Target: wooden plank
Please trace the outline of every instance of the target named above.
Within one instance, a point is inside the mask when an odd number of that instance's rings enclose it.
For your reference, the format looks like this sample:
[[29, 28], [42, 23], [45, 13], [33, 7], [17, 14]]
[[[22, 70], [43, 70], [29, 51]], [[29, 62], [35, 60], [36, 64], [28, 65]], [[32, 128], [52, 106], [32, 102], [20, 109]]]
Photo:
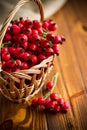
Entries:
[[[65, 16], [67, 24], [68, 22], [67, 27], [70, 33], [70, 37], [72, 42], [72, 47], [74, 50], [74, 52], [77, 58], [76, 58], [78, 65], [79, 71], [80, 69], [80, 73], [83, 89], [84, 90], [85, 90], [86, 95], [87, 93], [87, 71], [86, 73], [87, 67], [87, 44], [86, 46], [87, 40], [87, 32], [83, 30], [83, 25], [86, 26], [81, 22], [86, 20], [87, 22], [87, 17], [84, 17], [84, 20], [83, 19], [81, 20], [81, 17], [79, 20], [79, 16], [87, 13], [83, 11], [85, 10], [83, 10], [81, 11], [81, 15], [79, 11], [78, 11], [79, 13], [79, 14], [75, 12], [77, 11], [75, 10], [76, 8], [77, 7], [78, 10], [80, 10], [80, 9], [81, 8], [76, 6], [78, 5], [79, 4], [75, 4], [76, 2], [71, 1], [73, 2], [71, 3], [74, 3], [72, 7], [71, 5], [70, 1], [69, 4], [69, 6], [66, 6], [66, 8], [64, 8], [64, 16], [67, 15]], [[69, 13], [70, 13], [72, 17], [70, 17]], [[85, 8], [85, 4], [84, 2], [84, 6]], [[67, 8], [67, 10], [65, 9]]]

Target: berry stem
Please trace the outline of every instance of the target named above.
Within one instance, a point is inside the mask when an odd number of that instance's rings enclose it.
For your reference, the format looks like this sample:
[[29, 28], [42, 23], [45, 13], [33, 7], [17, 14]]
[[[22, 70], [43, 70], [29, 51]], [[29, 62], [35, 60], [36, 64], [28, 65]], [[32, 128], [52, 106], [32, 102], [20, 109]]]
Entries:
[[58, 73], [55, 73], [52, 79], [52, 81], [54, 84], [54, 85], [50, 91], [44, 95], [44, 99], [47, 99], [54, 90], [55, 87], [58, 79]]

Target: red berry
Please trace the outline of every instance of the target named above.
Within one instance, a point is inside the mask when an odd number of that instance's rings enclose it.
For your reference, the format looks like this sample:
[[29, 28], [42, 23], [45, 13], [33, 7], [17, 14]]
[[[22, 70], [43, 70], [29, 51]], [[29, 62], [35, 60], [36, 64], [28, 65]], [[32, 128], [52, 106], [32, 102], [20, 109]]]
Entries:
[[39, 35], [43, 33], [43, 29], [42, 28], [38, 28], [38, 33]]
[[21, 66], [21, 68], [22, 70], [30, 68], [29, 67], [29, 66], [27, 62], [23, 62]]
[[49, 56], [53, 55], [54, 53], [53, 49], [50, 47], [48, 48], [46, 48], [46, 55]]
[[51, 23], [49, 26], [49, 30], [51, 31], [55, 31], [58, 27], [59, 26], [55, 23]]
[[14, 47], [9, 47], [9, 53], [14, 54], [16, 50]]
[[42, 55], [44, 54], [39, 54], [38, 57], [38, 62], [40, 62], [45, 59], [46, 59], [46, 56]]
[[51, 100], [53, 100], [53, 101], [58, 99], [58, 95], [56, 93], [52, 93], [50, 96]]
[[36, 51], [37, 47], [38, 46], [34, 43], [32, 43], [29, 45], [29, 49], [32, 51]]
[[15, 62], [16, 66], [21, 66], [22, 64], [21, 60], [17, 59]]
[[7, 61], [10, 60], [11, 56], [8, 52], [4, 52], [2, 55], [2, 59], [3, 61]]
[[46, 29], [49, 27], [49, 24], [46, 20], [45, 22], [43, 22], [42, 26], [45, 30]]
[[21, 43], [21, 48], [22, 46], [25, 50], [28, 49], [28, 42], [23, 42], [25, 43]]
[[38, 97], [38, 104], [40, 105], [44, 105], [45, 101], [45, 98], [44, 100], [41, 96], [39, 99]]
[[22, 52], [24, 53], [20, 54], [20, 59], [24, 61], [28, 61], [30, 58], [30, 54], [27, 52]]
[[20, 57], [20, 56], [24, 51], [24, 49], [20, 47], [19, 47], [15, 49], [14, 55], [18, 58]]
[[54, 84], [53, 82], [47, 82], [46, 86], [48, 89], [52, 89], [52, 88]]
[[54, 39], [54, 35], [52, 33], [48, 33], [50, 34], [47, 34], [46, 39], [47, 37], [47, 40], [53, 41]]
[[41, 44], [42, 47], [50, 47], [50, 45], [48, 41], [44, 40]]
[[6, 66], [6, 62], [4, 61], [2, 61], [2, 68], [4, 69]]
[[44, 105], [45, 108], [48, 109], [49, 109], [49, 104], [51, 101], [51, 99], [46, 99]]
[[59, 54], [59, 45], [58, 44], [54, 44], [53, 43], [52, 48], [55, 54]]
[[68, 103], [66, 102], [65, 101], [61, 109], [64, 111], [67, 111], [69, 108], [70, 107]]
[[59, 105], [63, 105], [64, 104], [64, 100], [62, 98], [58, 98], [58, 100], [57, 100]]
[[12, 36], [8, 33], [6, 33], [4, 38], [4, 42], [8, 42], [12, 40]]
[[38, 34], [38, 30], [34, 29], [32, 29], [32, 35]]
[[55, 105], [56, 107], [56, 102], [52, 101], [48, 103], [48, 105], [50, 109], [54, 109]]
[[34, 98], [32, 101], [32, 105], [35, 106], [39, 105], [38, 104], [38, 98]]
[[58, 105], [55, 105], [54, 110], [55, 111], [59, 112], [61, 109], [62, 108]]
[[1, 50], [1, 53], [8, 52], [8, 48], [7, 47], [3, 47]]
[[20, 32], [20, 27], [15, 24], [11, 26], [10, 30], [12, 34], [19, 34]]
[[41, 27], [42, 25], [42, 23], [41, 22], [37, 20], [33, 20], [33, 28], [37, 29]]
[[28, 41], [28, 39], [27, 35], [23, 34], [20, 34], [18, 40], [20, 43], [23, 43]]
[[13, 60], [8, 60], [6, 64], [8, 68], [9, 67], [10, 68], [11, 66], [11, 68], [15, 67], [15, 61]]
[[37, 63], [37, 56], [33, 55], [31, 55], [31, 62], [35, 64]]

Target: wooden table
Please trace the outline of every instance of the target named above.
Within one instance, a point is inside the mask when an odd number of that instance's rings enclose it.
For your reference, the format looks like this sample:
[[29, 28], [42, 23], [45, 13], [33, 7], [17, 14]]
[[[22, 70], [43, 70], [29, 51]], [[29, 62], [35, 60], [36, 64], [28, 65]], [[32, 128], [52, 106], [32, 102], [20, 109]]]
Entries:
[[61, 52], [59, 57], [55, 59], [54, 64], [54, 68], [52, 72], [52, 76], [57, 70], [59, 74], [59, 77], [58, 82], [55, 89], [56, 92], [61, 94], [63, 98], [69, 102], [70, 104], [70, 108], [67, 114], [58, 113], [54, 114], [49, 112], [46, 112], [39, 108], [35, 109], [34, 109], [30, 107], [26, 107], [26, 105], [18, 104], [14, 104], [7, 100], [2, 96], [0, 94], [0, 130], [52, 130], [76, 130], [74, 129], [81, 130], [87, 130], [87, 2], [85, 2], [85, 0], [80, 1], [78, 0], [69, 0], [66, 4], [61, 10], [51, 17], [51, 19], [53, 19], [58, 23], [59, 27], [58, 34], [63, 34], [66, 38], [66, 43], [62, 46], [61, 47]]

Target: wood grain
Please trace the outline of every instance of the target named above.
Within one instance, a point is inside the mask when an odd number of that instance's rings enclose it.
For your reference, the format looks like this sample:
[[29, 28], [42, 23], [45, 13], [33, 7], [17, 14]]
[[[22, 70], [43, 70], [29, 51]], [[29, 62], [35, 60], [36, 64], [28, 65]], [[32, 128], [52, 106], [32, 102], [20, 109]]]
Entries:
[[[59, 26], [59, 30], [56, 33], [64, 35], [66, 38], [66, 43], [62, 46], [60, 48], [60, 53], [59, 57], [56, 58], [54, 62], [54, 66], [53, 70], [47, 80], [50, 80], [55, 72], [58, 72], [59, 76], [57, 84], [55, 90], [59, 95], [60, 93], [62, 97], [69, 102], [70, 106], [69, 112], [65, 114], [59, 113], [53, 113], [46, 111], [45, 111], [41, 108], [34, 109], [34, 108], [27, 106], [27, 104], [17, 104], [12, 103], [4, 98], [4, 97], [0, 95], [0, 130], [5, 130], [8, 125], [9, 129], [8, 127], [7, 129], [18, 130], [87, 130], [87, 1], [83, 0], [84, 1], [78, 0], [69, 0], [63, 8], [50, 18], [50, 19], [54, 19], [55, 23], [56, 21]], [[41, 96], [41, 93], [39, 93], [39, 96]]]

